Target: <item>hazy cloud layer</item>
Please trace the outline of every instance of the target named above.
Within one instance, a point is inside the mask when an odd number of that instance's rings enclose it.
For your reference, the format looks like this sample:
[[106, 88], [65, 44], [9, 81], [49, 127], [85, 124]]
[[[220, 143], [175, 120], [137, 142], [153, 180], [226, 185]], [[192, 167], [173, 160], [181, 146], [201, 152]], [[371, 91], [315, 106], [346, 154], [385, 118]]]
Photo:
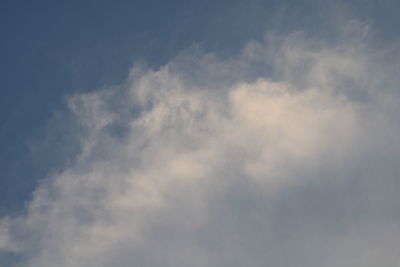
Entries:
[[184, 52], [174, 60], [157, 71], [136, 66], [124, 83], [115, 87], [69, 98], [69, 106], [77, 121], [81, 151], [70, 167], [51, 176], [36, 189], [25, 215], [0, 220], [0, 249], [19, 257], [18, 266], [46, 267], [55, 266], [149, 266], [153, 267], [218, 266], [392, 266], [400, 264], [399, 197], [399, 111], [398, 77], [393, 74], [392, 65], [399, 52], [394, 48], [377, 50], [367, 46], [370, 26], [352, 20], [346, 25], [340, 40], [335, 43], [305, 39], [300, 32], [287, 36], [267, 35], [264, 43], [250, 42], [237, 58], [222, 60], [211, 54], [203, 54], [195, 48]]

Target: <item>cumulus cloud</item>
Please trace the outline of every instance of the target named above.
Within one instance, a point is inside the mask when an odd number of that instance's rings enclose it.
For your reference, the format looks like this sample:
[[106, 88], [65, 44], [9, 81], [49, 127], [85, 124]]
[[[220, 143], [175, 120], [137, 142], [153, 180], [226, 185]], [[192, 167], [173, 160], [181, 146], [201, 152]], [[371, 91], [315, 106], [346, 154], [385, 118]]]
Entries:
[[124, 83], [115, 87], [70, 97], [68, 104], [80, 127], [79, 135], [81, 151], [72, 165], [46, 179], [36, 190], [25, 214], [16, 217], [0, 219], [0, 249], [21, 255], [17, 266], [45, 267], [50, 266], [154, 266], [370, 266], [399, 264], [398, 198], [396, 190], [399, 186], [397, 165], [399, 128], [398, 113], [399, 96], [395, 89], [397, 77], [388, 77], [380, 62], [384, 60], [364, 44], [369, 27], [352, 22], [348, 28], [354, 36], [330, 45], [322, 40], [308, 40], [300, 32], [285, 37], [267, 36], [264, 42], [250, 42], [236, 58], [220, 59], [216, 55], [202, 53], [195, 49], [183, 52], [173, 61], [157, 70], [134, 67]]

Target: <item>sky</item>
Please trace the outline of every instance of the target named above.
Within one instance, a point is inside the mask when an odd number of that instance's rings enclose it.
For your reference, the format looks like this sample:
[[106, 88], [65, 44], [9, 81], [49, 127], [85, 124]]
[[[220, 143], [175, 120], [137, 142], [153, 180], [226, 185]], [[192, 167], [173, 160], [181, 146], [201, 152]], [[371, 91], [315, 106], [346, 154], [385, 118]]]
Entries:
[[0, 65], [1, 71], [0, 128], [0, 266], [41, 267], [141, 266], [145, 267], [250, 266], [298, 267], [341, 266], [400, 266], [399, 160], [400, 156], [400, 83], [399, 2], [389, 0], [320, 1], [316, 0], [268, 1], [257, 0], [185, 1], [4, 1], [0, 9]]

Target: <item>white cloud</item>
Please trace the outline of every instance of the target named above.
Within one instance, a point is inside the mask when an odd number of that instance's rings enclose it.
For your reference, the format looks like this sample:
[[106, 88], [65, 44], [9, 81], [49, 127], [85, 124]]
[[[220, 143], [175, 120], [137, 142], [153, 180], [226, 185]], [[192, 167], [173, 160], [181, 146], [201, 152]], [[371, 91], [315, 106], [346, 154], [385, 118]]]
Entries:
[[[266, 266], [338, 266], [369, 266], [371, 250], [382, 265], [399, 263], [394, 252], [381, 249], [381, 244], [367, 241], [399, 235], [399, 230], [390, 216], [380, 214], [385, 220], [379, 220], [380, 197], [386, 187], [371, 188], [379, 179], [387, 186], [398, 185], [391, 175], [399, 169], [395, 164], [382, 163], [377, 155], [384, 157], [398, 156], [397, 150], [387, 151], [386, 141], [397, 140], [399, 123], [393, 116], [398, 110], [398, 96], [393, 91], [373, 88], [367, 82], [382, 78], [380, 73], [371, 71], [376, 64], [370, 61], [366, 47], [355, 41], [333, 45], [314, 40], [307, 41], [297, 33], [286, 38], [268, 37], [265, 43], [251, 42], [236, 59], [222, 60], [212, 55], [191, 56], [188, 51], [159, 70], [133, 69], [126, 82], [118, 87], [72, 97], [69, 101], [71, 111], [85, 130], [81, 137], [82, 152], [77, 156], [75, 164], [48, 179], [37, 189], [25, 215], [10, 219], [2, 219], [0, 226], [0, 249], [20, 252], [23, 259], [22, 266], [42, 267], [53, 266]], [[358, 222], [364, 230], [368, 225], [378, 230], [373, 234], [355, 230]], [[367, 172], [371, 167], [384, 168], [379, 177]], [[384, 204], [395, 202], [394, 193], [390, 192]], [[351, 185], [360, 186], [359, 196], [353, 194]], [[400, 247], [398, 241], [392, 239], [388, 247]], [[340, 257], [357, 257], [346, 262]], [[339, 194], [338, 200], [332, 196], [332, 191]], [[355, 244], [344, 251], [345, 244]], [[363, 25], [361, 35], [367, 34]], [[369, 193], [371, 198], [361, 198]]]

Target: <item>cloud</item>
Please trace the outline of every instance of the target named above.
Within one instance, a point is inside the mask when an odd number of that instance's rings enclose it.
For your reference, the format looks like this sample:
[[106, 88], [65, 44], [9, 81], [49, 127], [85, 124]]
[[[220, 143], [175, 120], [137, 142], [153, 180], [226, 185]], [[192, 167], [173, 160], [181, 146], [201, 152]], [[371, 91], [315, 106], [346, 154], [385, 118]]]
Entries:
[[20, 254], [19, 266], [175, 266], [369, 266], [398, 264], [399, 237], [397, 198], [398, 151], [399, 121], [396, 117], [400, 99], [395, 89], [397, 76], [388, 78], [372, 50], [364, 44], [369, 29], [365, 24], [352, 22], [347, 30], [358, 36], [331, 44], [316, 39], [308, 40], [300, 32], [285, 37], [268, 34], [264, 42], [250, 42], [238, 57], [222, 60], [215, 55], [201, 53], [196, 48], [183, 52], [174, 60], [156, 71], [136, 66], [124, 83], [115, 87], [70, 97], [68, 104], [79, 125], [80, 152], [70, 166], [46, 179], [36, 190], [25, 214], [16, 217], [0, 219], [0, 249]]

